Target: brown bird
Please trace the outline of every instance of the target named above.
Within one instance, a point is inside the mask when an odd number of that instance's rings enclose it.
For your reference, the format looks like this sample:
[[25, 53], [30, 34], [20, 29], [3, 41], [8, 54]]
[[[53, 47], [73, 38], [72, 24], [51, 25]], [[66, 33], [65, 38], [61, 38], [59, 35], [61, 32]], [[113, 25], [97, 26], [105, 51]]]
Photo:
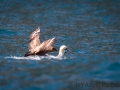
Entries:
[[39, 55], [42, 56], [40, 55], [45, 55], [45, 54], [50, 52], [57, 51], [53, 46], [54, 43], [56, 38], [49, 39], [45, 41], [41, 44], [40, 43], [39, 36], [40, 38], [39, 31], [40, 33], [40, 28], [37, 28], [36, 30], [31, 33], [30, 37], [30, 41], [28, 42], [30, 42], [28, 48], [29, 50], [30, 51], [25, 54], [25, 58], [26, 56], [35, 55]]

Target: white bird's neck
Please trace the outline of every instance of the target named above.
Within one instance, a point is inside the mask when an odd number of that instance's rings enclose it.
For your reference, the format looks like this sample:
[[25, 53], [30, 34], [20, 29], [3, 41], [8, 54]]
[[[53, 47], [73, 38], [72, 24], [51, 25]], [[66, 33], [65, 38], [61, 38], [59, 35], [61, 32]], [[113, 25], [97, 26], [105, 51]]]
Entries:
[[64, 55], [65, 51], [60, 49], [59, 52], [58, 56], [62, 57]]

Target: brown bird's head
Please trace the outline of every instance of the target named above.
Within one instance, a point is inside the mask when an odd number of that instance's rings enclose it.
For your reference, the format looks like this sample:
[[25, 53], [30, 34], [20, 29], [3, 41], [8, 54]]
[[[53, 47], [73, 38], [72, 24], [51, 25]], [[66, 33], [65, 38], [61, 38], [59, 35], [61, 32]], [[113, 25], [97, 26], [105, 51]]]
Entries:
[[39, 38], [40, 34], [39, 35], [40, 31], [40, 28], [39, 27], [33, 31], [30, 36], [30, 41], [34, 39], [35, 38]]
[[57, 49], [53, 47], [52, 50], [53, 51], [59, 51]]

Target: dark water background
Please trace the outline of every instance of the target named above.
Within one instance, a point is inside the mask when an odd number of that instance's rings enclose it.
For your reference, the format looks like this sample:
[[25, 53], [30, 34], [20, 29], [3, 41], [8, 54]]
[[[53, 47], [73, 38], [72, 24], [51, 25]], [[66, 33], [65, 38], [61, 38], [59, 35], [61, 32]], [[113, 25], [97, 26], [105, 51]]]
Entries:
[[[116, 90], [120, 89], [120, 0], [58, 0], [60, 1], [54, 0], [55, 1], [47, 0], [0, 0], [0, 90], [60, 90]], [[55, 43], [55, 47], [59, 48], [63, 44], [67, 46], [70, 51], [66, 53], [65, 58], [61, 60], [43, 58], [45, 59], [30, 59], [32, 58], [27, 59], [22, 56], [27, 52], [27, 48], [29, 36], [32, 31], [40, 25], [41, 31], [41, 35], [40, 39], [43, 41], [49, 38], [58, 37]], [[109, 84], [111, 83], [115, 83], [119, 84], [119, 86], [87, 86], [85, 87], [85, 83], [89, 84], [94, 83], [96, 84], [98, 82], [101, 84], [105, 83]], [[57, 52], [51, 54], [57, 55]], [[11, 58], [5, 58], [9, 56]], [[81, 83], [84, 84], [82, 87]]]

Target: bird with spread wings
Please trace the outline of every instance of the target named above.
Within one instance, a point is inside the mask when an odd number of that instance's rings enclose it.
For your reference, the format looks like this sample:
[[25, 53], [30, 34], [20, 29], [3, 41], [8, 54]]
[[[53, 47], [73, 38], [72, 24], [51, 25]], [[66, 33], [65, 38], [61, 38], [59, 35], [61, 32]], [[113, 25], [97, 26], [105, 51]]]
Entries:
[[56, 38], [49, 39], [44, 41], [45, 42], [40, 43], [40, 39], [39, 41], [40, 35], [40, 27], [39, 27], [33, 31], [30, 36], [28, 48], [30, 50], [25, 54], [25, 58], [26, 56], [35, 55], [40, 55], [41, 56], [46, 54], [50, 52], [57, 51], [56, 48], [53, 47], [54, 41], [55, 43]]

